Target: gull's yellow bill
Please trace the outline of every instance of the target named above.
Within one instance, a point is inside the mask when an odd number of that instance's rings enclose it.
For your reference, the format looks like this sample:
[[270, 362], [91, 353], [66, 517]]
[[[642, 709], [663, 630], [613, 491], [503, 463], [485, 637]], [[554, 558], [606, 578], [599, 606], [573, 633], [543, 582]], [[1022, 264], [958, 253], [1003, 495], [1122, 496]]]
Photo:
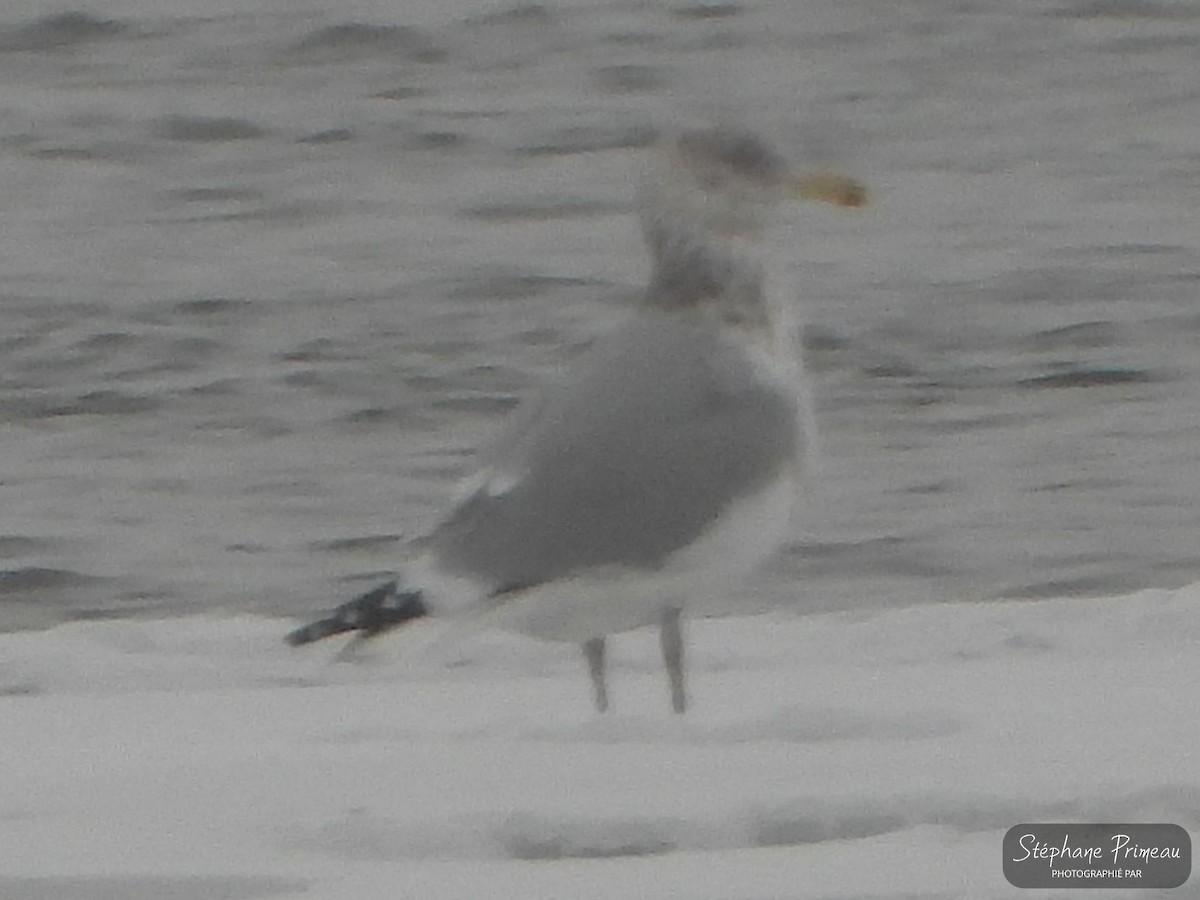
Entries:
[[826, 171], [792, 177], [788, 180], [787, 191], [790, 196], [800, 200], [822, 202], [841, 207], [856, 208], [865, 206], [868, 202], [867, 191], [863, 185], [854, 179], [839, 173]]

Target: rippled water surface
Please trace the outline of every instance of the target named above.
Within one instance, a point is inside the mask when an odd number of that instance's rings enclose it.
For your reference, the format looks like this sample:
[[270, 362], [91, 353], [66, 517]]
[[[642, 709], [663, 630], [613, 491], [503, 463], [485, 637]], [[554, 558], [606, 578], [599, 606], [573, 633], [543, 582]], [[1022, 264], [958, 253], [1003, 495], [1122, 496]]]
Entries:
[[302, 612], [337, 600], [400, 560], [403, 542], [434, 523], [456, 479], [511, 406], [627, 313], [646, 272], [633, 215], [633, 185], [655, 128], [680, 119], [733, 117], [767, 132], [795, 158], [849, 169], [871, 185], [876, 203], [862, 213], [792, 209], [774, 240], [797, 295], [824, 434], [824, 460], [790, 547], [733, 605], [783, 603], [809, 609], [1119, 591], [1200, 579], [1200, 361], [1200, 80], [1200, 5], [1166, 0], [691, 2], [437, 3], [128, 0], [62, 5], [19, 0], [0, 13], [0, 165], [3, 202], [0, 276], [0, 625], [13, 627], [77, 616], [230, 607]]

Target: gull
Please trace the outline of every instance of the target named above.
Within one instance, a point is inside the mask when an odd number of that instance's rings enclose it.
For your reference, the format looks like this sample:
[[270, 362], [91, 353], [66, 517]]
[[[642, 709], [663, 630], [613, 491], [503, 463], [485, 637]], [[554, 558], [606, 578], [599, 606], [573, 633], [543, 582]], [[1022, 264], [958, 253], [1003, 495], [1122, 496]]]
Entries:
[[660, 142], [658, 171], [642, 186], [639, 215], [653, 271], [637, 315], [584, 353], [571, 373], [515, 413], [512, 423], [486, 453], [447, 518], [419, 543], [420, 552], [403, 579], [374, 588], [285, 638], [298, 646], [338, 633], [355, 632], [354, 644], [428, 615], [481, 616], [490, 624], [541, 638], [581, 645], [597, 711], [607, 712], [606, 639], [613, 634], [657, 624], [674, 712], [688, 708], [681, 615], [693, 599], [725, 589], [768, 557], [785, 538], [813, 439], [811, 406], [790, 325], [788, 297], [776, 284], [763, 238], [778, 200], [786, 195], [852, 207], [864, 204], [865, 192], [855, 181], [833, 173], [798, 176], [764, 140], [742, 129], [724, 126], [683, 131]]

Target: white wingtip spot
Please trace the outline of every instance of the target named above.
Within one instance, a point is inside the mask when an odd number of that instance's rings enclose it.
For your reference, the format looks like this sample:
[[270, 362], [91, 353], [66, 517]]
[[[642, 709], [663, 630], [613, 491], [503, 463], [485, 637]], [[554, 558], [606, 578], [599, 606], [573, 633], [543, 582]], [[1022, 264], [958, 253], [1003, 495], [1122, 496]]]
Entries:
[[510, 493], [521, 480], [521, 475], [517, 473], [499, 471], [491, 467], [487, 467], [478, 471], [461, 482], [455, 492], [455, 502], [460, 503], [477, 494], [483, 493], [490, 497], [500, 497]]

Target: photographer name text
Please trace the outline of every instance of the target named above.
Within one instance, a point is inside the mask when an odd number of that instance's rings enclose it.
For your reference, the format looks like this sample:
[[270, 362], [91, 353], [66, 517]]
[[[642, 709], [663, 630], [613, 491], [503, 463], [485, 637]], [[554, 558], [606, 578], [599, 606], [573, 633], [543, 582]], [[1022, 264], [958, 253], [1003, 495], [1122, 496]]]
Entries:
[[1071, 845], [1069, 833], [1064, 835], [1061, 845], [1039, 841], [1036, 834], [1028, 833], [1021, 836], [1018, 847], [1025, 853], [1011, 858], [1014, 863], [1034, 859], [1048, 859], [1050, 868], [1054, 870], [1057, 860], [1085, 863], [1090, 866], [1103, 865], [1110, 857], [1113, 870], [1105, 870], [1104, 875], [1119, 877], [1129, 877], [1125, 870], [1117, 869], [1123, 863], [1145, 862], [1155, 859], [1181, 859], [1181, 849], [1177, 846], [1145, 846], [1132, 842], [1129, 835], [1117, 833], [1111, 837], [1112, 846], [1107, 848], [1093, 845]]

